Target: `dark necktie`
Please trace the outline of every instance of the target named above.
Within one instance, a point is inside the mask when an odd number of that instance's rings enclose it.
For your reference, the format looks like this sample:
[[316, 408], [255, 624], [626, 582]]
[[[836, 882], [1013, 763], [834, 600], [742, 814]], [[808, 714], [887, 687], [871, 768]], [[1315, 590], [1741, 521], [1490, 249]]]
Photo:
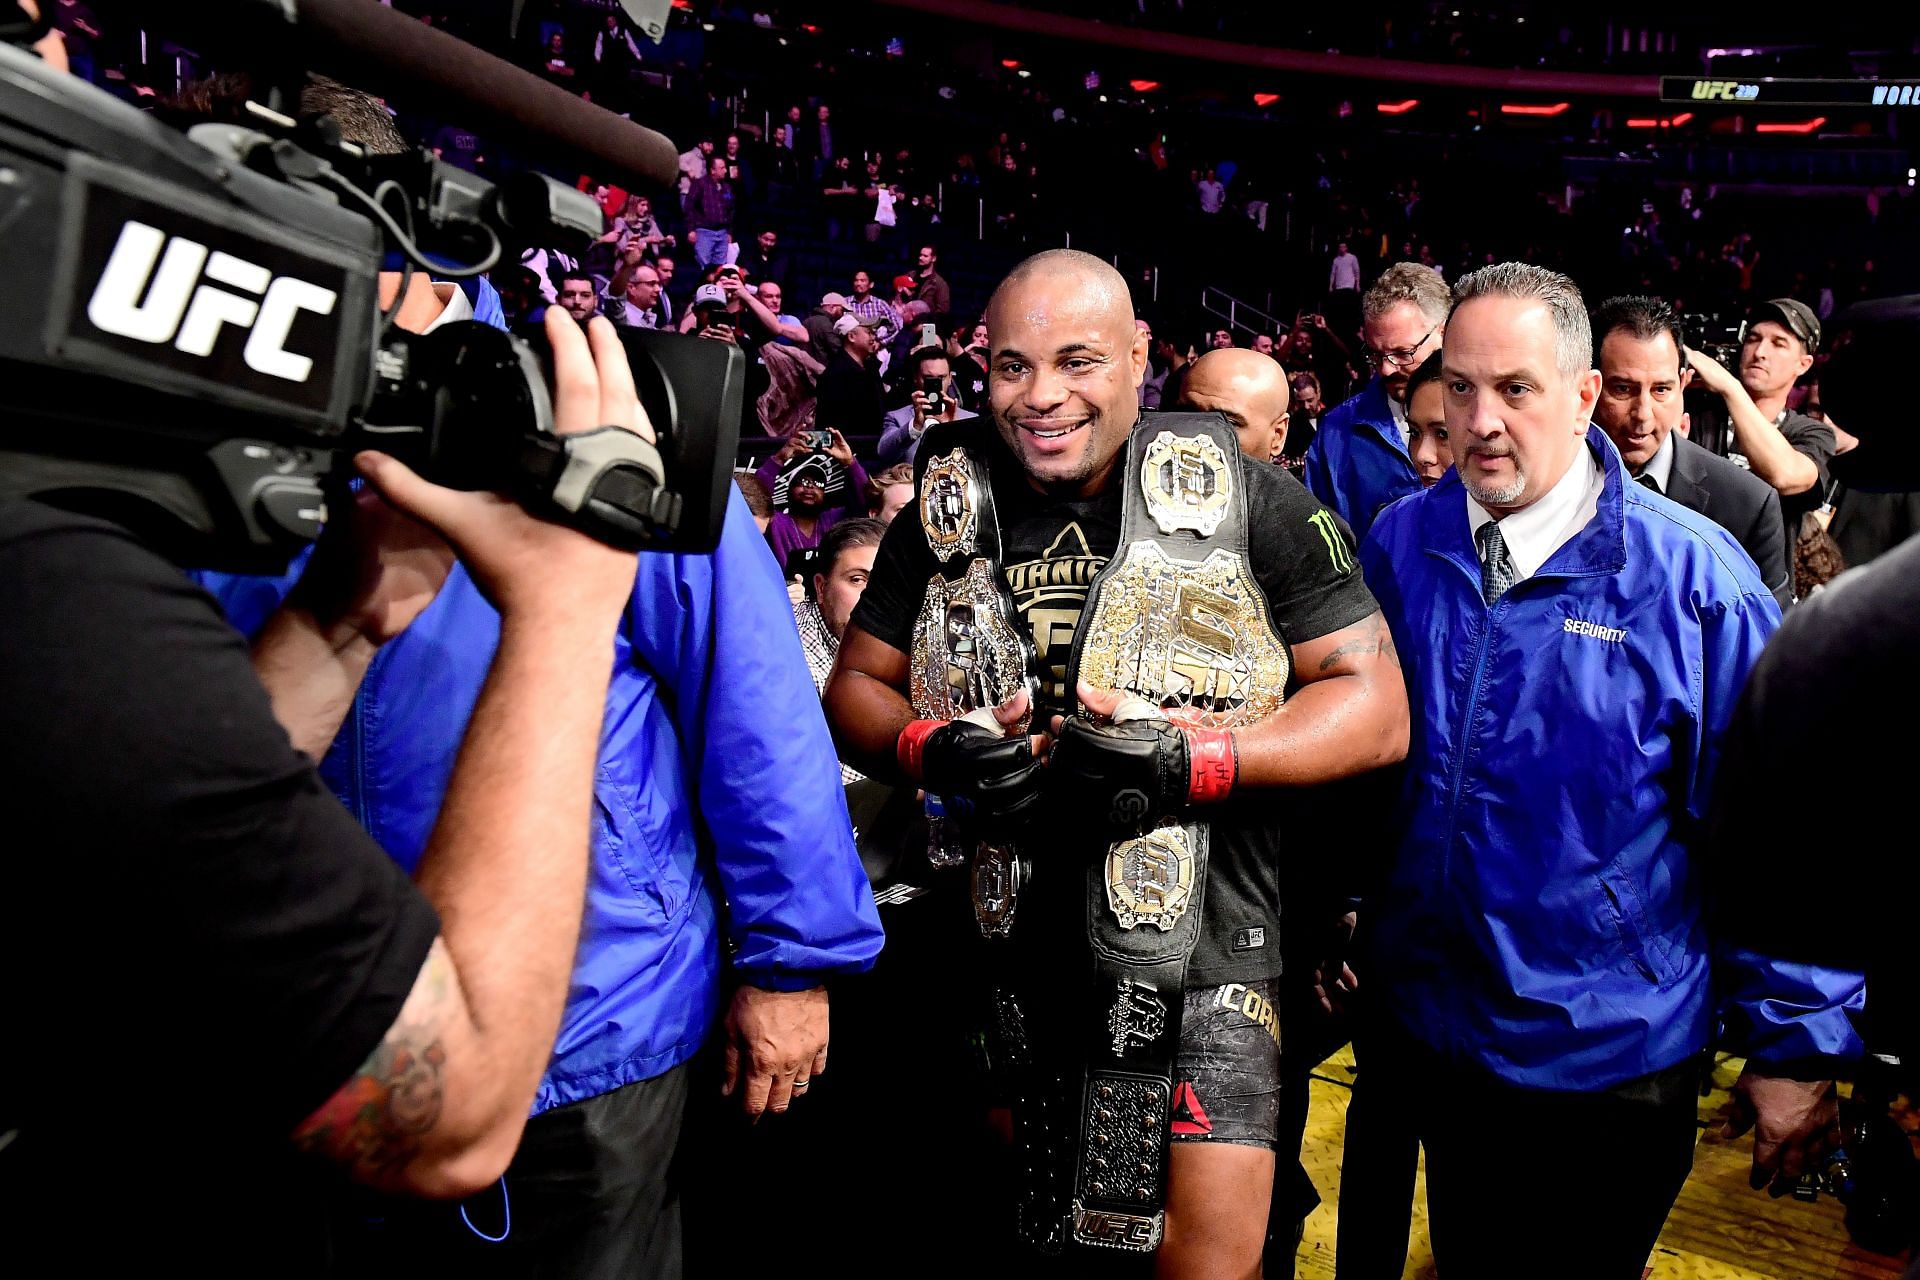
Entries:
[[1491, 606], [1516, 582], [1516, 576], [1504, 537], [1497, 522], [1489, 521], [1478, 529], [1475, 536], [1483, 573], [1483, 596], [1486, 604]]
[[1662, 491], [1657, 481], [1650, 475], [1644, 473], [1636, 478], [1637, 483], [1655, 493], [1661, 493]]

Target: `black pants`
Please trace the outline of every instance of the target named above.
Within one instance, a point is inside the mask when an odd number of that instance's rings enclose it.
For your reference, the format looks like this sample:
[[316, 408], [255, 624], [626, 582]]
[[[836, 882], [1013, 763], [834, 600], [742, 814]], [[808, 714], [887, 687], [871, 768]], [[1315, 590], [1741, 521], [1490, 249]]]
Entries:
[[1382, 1077], [1401, 1081], [1401, 1100], [1426, 1151], [1430, 1235], [1437, 1266], [1444, 1277], [1533, 1277], [1548, 1271], [1564, 1280], [1637, 1280], [1693, 1164], [1700, 1065], [1698, 1058], [1601, 1092], [1560, 1092], [1518, 1088], [1485, 1074], [1441, 1065], [1431, 1053], [1401, 1045], [1391, 1063], [1370, 1061], [1362, 1073], [1382, 1068]]
[[689, 1120], [688, 1273], [690, 1280], [831, 1273], [851, 1279], [945, 1267], [945, 1274], [981, 1275], [1012, 1254], [1009, 1173], [984, 1121], [985, 1105], [974, 1078], [969, 971], [980, 945], [959, 877], [947, 877], [943, 894], [880, 908], [888, 938], [872, 972], [830, 982], [831, 1041], [827, 1069], [788, 1113], [747, 1125], [736, 1100], [720, 1097], [718, 1067], [700, 1081]]
[[1421, 1139], [1403, 1113], [1398, 1093], [1402, 1087], [1388, 1073], [1362, 1020], [1353, 1040], [1356, 1070], [1345, 1123], [1339, 1199], [1336, 1253], [1336, 1280], [1400, 1280], [1406, 1266]]
[[690, 1067], [684, 1064], [660, 1076], [536, 1116], [530, 1122], [502, 1184], [457, 1205], [387, 1202], [361, 1215], [346, 1232], [345, 1264], [338, 1273], [358, 1277], [453, 1275], [490, 1280], [674, 1280], [682, 1271], [680, 1138], [688, 1101]]

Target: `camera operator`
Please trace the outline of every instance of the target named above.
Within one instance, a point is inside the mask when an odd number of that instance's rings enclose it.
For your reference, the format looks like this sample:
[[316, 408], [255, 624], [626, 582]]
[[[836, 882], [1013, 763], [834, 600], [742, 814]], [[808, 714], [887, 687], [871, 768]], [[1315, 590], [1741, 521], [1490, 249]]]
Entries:
[[[62, 949], [58, 982], [31, 977], [49, 958], [29, 930], [5, 930], [10, 1060], [0, 1080], [0, 1179], [15, 1229], [74, 1246], [66, 1231], [109, 1158], [118, 1183], [113, 1230], [87, 1236], [87, 1262], [129, 1248], [148, 1266], [172, 1248], [206, 1274], [230, 1265], [285, 1275], [325, 1251], [298, 1217], [316, 1203], [294, 1151], [382, 1192], [458, 1197], [492, 1183], [513, 1155], [555, 1035], [580, 922], [593, 769], [614, 639], [636, 560], [493, 495], [440, 489], [383, 454], [359, 455], [368, 490], [263, 633], [253, 659], [212, 603], [128, 525], [94, 517], [101, 495], [0, 500], [0, 589], [5, 591], [6, 804], [27, 823], [7, 895], [18, 906], [71, 902], [85, 875], [84, 937]], [[330, 740], [372, 659], [434, 599], [450, 562], [448, 543], [499, 610], [501, 634], [467, 730], [449, 744], [447, 805], [424, 829], [413, 884], [325, 790], [305, 756]], [[612, 423], [650, 435], [622, 349], [604, 322], [585, 332], [557, 309], [551, 319], [557, 428], [573, 432]], [[158, 1141], [155, 1121], [190, 1107], [192, 1133]], [[216, 1230], [192, 1230], [215, 1191], [223, 1204]]]
[[1837, 445], [1831, 426], [1787, 408], [1787, 398], [1797, 379], [1811, 368], [1820, 343], [1820, 321], [1806, 305], [1788, 297], [1762, 303], [1749, 313], [1740, 350], [1740, 365], [1737, 377], [1712, 358], [1690, 347], [1684, 353], [1694, 381], [1720, 398], [1731, 427], [1731, 458], [1744, 461], [1752, 472], [1779, 492], [1786, 546], [1795, 545], [1802, 515], [1822, 505], [1829, 486], [1828, 465]]
[[[819, 803], [822, 795], [838, 796], [837, 768], [822, 716], [762, 726], [762, 700], [807, 707], [811, 680], [798, 649], [765, 646], [763, 637], [791, 624], [791, 609], [744, 503], [731, 495], [718, 546], [710, 554], [651, 553], [628, 563], [628, 609], [615, 634], [591, 802], [592, 825], [567, 843], [590, 851], [585, 910], [568, 912], [583, 930], [557, 1038], [549, 1032], [524, 1138], [501, 1184], [460, 1207], [380, 1203], [365, 1226], [342, 1241], [358, 1274], [496, 1266], [513, 1273], [678, 1275], [681, 1249], [679, 1144], [697, 1055], [713, 1031], [724, 1053], [725, 1088], [752, 1117], [785, 1111], [825, 1064], [828, 974], [865, 969], [881, 942], [877, 920], [843, 807]], [[390, 647], [360, 690], [322, 765], [323, 776], [403, 867], [415, 865], [436, 811], [452, 798], [449, 753], [480, 698], [487, 665], [507, 634], [496, 608], [468, 575], [454, 572], [432, 612]], [[344, 129], [348, 139], [377, 151], [403, 142]], [[547, 323], [580, 332], [558, 306]], [[350, 105], [303, 101], [340, 118]]]

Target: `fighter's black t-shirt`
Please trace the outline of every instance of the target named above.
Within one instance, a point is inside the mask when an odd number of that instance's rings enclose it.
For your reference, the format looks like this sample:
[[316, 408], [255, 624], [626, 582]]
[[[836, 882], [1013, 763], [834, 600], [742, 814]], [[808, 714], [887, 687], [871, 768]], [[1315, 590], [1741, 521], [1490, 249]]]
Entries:
[[[1039, 715], [1046, 718], [1068, 709], [1067, 666], [1090, 584], [1119, 545], [1122, 487], [1117, 481], [1091, 499], [1067, 500], [1036, 493], [990, 426], [975, 433], [987, 451], [1003, 547], [1001, 566], [1020, 620], [1033, 638], [1042, 690]], [[1291, 648], [1361, 621], [1378, 608], [1356, 568], [1352, 532], [1293, 478], [1269, 464], [1248, 461], [1244, 467], [1249, 513], [1248, 559], [1267, 600], [1276, 632]], [[1298, 854], [1287, 842], [1291, 806], [1282, 792], [1245, 790], [1205, 814], [1213, 823], [1202, 932], [1189, 965], [1188, 985], [1267, 978], [1280, 972], [1278, 860]], [[928, 581], [939, 569], [911, 507], [890, 525], [852, 622], [903, 653], [911, 650], [912, 631]], [[1063, 884], [1054, 867], [1067, 862], [1036, 852], [1036, 897], [1051, 899], [1045, 880]]]

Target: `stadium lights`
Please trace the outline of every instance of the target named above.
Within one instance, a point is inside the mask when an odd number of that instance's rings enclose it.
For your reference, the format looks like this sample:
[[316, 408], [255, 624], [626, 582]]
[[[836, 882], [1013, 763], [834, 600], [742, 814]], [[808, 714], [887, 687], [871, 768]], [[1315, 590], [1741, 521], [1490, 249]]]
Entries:
[[1131, 79], [1128, 84], [1134, 91], [1140, 93], [1146, 93], [1158, 90], [1161, 86], [1160, 82], [1147, 79]]
[[1557, 116], [1569, 109], [1570, 103], [1564, 101], [1551, 104], [1527, 104], [1505, 103], [1500, 105], [1501, 114], [1512, 115], [1546, 117]]
[[1375, 104], [1377, 112], [1392, 115], [1401, 115], [1411, 110], [1419, 105], [1419, 99], [1407, 99], [1390, 103], [1384, 102]]
[[1010, 70], [1018, 70], [1022, 64], [1020, 60], [1016, 59], [1004, 59], [1000, 61], [1003, 68]]
[[1280, 94], [1267, 92], [1256, 92], [1253, 96], [1253, 100], [1256, 106], [1264, 108], [1272, 105], [1282, 99]]
[[1694, 112], [1683, 112], [1671, 117], [1664, 118], [1652, 117], [1632, 117], [1625, 120], [1628, 128], [1657, 128], [1662, 127], [1675, 128], [1683, 126], [1693, 118]]
[[1826, 123], [1828, 117], [1820, 116], [1805, 121], [1795, 122], [1762, 122], [1756, 125], [1756, 133], [1785, 133], [1805, 135], [1810, 134]]

